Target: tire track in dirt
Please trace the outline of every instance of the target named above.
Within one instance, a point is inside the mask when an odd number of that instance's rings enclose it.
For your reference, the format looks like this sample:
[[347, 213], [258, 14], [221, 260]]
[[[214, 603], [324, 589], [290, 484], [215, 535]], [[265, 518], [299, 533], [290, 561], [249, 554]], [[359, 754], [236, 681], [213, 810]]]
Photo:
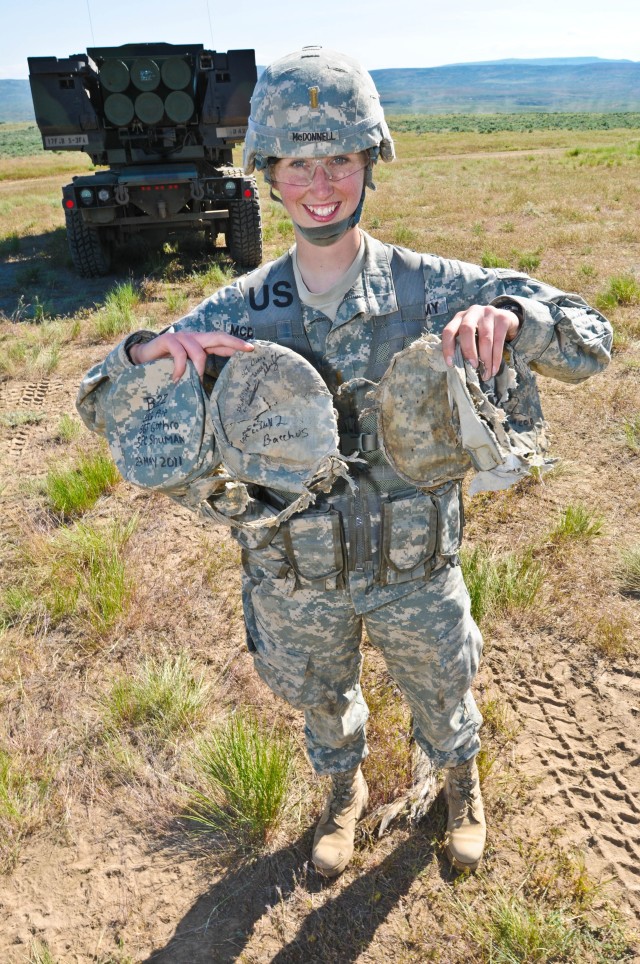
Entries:
[[[56, 397], [63, 392], [63, 382], [58, 379], [43, 378], [39, 381], [29, 383], [21, 387], [10, 387], [0, 395], [0, 412], [38, 412], [44, 408], [46, 400], [48, 410], [54, 409]], [[7, 442], [3, 447], [8, 458], [14, 460], [20, 456], [31, 441], [38, 422], [19, 425], [13, 429]]]
[[[22, 476], [21, 467], [34, 468], [41, 465], [41, 457], [37, 448], [48, 429], [38, 421], [30, 424], [21, 424], [9, 429], [7, 435], [0, 443], [0, 463], [4, 471], [0, 477], [0, 544], [19, 528], [22, 520], [22, 514], [15, 498], [16, 486]], [[45, 378], [23, 384], [10, 382], [0, 386], [0, 414], [40, 413], [46, 408], [46, 416], [64, 411], [64, 383], [60, 378]]]
[[526, 772], [538, 782], [533, 794], [535, 807], [548, 826], [560, 827], [568, 839], [583, 851], [589, 871], [598, 879], [612, 878], [622, 889], [632, 911], [640, 916], [640, 749], [632, 743], [639, 715], [640, 679], [639, 674], [617, 667], [608, 669], [595, 679], [580, 686], [572, 682], [573, 670], [568, 662], [561, 660], [541, 675], [519, 683], [510, 700], [524, 726], [517, 749], [524, 760]]

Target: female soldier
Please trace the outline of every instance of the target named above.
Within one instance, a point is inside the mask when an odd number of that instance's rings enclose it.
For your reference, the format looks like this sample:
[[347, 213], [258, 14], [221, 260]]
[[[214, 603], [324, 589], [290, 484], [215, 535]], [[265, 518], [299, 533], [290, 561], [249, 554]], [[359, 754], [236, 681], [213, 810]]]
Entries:
[[[140, 332], [129, 337], [84, 383], [79, 407], [89, 427], [96, 427], [100, 386], [128, 367], [172, 356], [177, 379], [190, 358], [202, 377], [206, 365], [239, 349], [250, 350], [250, 338], [278, 341], [310, 360], [334, 395], [343, 454], [359, 452], [361, 461], [354, 464], [355, 492], [341, 481], [311, 509], [293, 516], [270, 539], [243, 546], [243, 600], [248, 639], [258, 673], [276, 693], [304, 711], [309, 756], [317, 773], [331, 776], [332, 790], [315, 834], [312, 860], [327, 877], [342, 873], [352, 855], [356, 822], [365, 811], [369, 794], [360, 766], [367, 753], [365, 729], [368, 712], [359, 684], [362, 627], [382, 653], [413, 714], [415, 739], [436, 767], [446, 769], [445, 790], [449, 805], [447, 854], [457, 868], [475, 869], [483, 853], [486, 830], [476, 762], [481, 718], [470, 690], [483, 645], [472, 615], [457, 556], [461, 534], [460, 459], [452, 452], [449, 479], [418, 490], [399, 477], [385, 458], [364, 401], [367, 389], [382, 377], [392, 357], [426, 331], [441, 335], [445, 362], [451, 366], [456, 338], [466, 359], [489, 377], [499, 370], [506, 341], [518, 356], [522, 392], [537, 406], [534, 371], [577, 383], [607, 365], [612, 333], [605, 319], [579, 299], [515, 272], [488, 270], [383, 244], [358, 228], [367, 186], [372, 189], [374, 164], [394, 159], [394, 148], [373, 81], [359, 64], [347, 56], [311, 46], [278, 61], [265, 70], [254, 91], [245, 150], [245, 171], [263, 170], [273, 198], [282, 202], [293, 223], [296, 243], [285, 256], [250, 273], [213, 295], [164, 334]], [[263, 489], [257, 499], [270, 506], [286, 505], [288, 493]]]

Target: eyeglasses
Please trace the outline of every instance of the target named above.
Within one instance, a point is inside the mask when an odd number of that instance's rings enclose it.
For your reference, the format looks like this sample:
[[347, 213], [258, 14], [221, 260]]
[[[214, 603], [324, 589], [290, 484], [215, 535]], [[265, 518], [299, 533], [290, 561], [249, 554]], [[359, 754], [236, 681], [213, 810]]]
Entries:
[[273, 182], [298, 186], [311, 186], [317, 167], [321, 167], [329, 181], [338, 181], [354, 175], [367, 166], [368, 160], [366, 153], [358, 153], [333, 156], [320, 159], [288, 158], [279, 159], [271, 165], [272, 178]]

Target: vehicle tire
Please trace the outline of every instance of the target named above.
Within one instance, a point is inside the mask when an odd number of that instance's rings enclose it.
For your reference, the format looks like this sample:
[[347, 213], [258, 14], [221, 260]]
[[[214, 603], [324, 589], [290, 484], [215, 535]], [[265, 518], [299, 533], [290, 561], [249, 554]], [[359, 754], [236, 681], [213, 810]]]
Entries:
[[67, 236], [70, 253], [76, 271], [83, 277], [90, 278], [107, 275], [111, 268], [111, 253], [110, 246], [101, 236], [99, 230], [86, 224], [80, 211], [73, 210], [65, 212]]
[[262, 261], [262, 236], [261, 215], [257, 190], [252, 200], [244, 200], [230, 203], [228, 225], [225, 233], [227, 246], [232, 259], [241, 266], [250, 269], [257, 267]]

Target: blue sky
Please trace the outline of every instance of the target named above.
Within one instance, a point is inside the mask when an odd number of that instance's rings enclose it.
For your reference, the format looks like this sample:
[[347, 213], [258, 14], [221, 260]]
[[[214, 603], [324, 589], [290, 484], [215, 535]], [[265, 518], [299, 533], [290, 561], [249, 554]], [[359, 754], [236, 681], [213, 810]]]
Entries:
[[369, 69], [406, 66], [419, 67], [513, 57], [593, 56], [639, 60], [640, 3], [636, 0], [539, 0], [534, 4], [518, 4], [516, 0], [457, 0], [447, 3], [424, 0], [293, 0], [240, 0], [226, 5], [215, 0], [19, 0], [0, 0], [0, 79], [28, 76], [26, 58], [30, 55], [62, 57], [85, 50], [87, 46], [107, 46], [141, 41], [198, 42], [218, 50], [242, 47], [255, 47], [257, 63], [264, 64], [304, 45], [316, 43], [352, 54]]

